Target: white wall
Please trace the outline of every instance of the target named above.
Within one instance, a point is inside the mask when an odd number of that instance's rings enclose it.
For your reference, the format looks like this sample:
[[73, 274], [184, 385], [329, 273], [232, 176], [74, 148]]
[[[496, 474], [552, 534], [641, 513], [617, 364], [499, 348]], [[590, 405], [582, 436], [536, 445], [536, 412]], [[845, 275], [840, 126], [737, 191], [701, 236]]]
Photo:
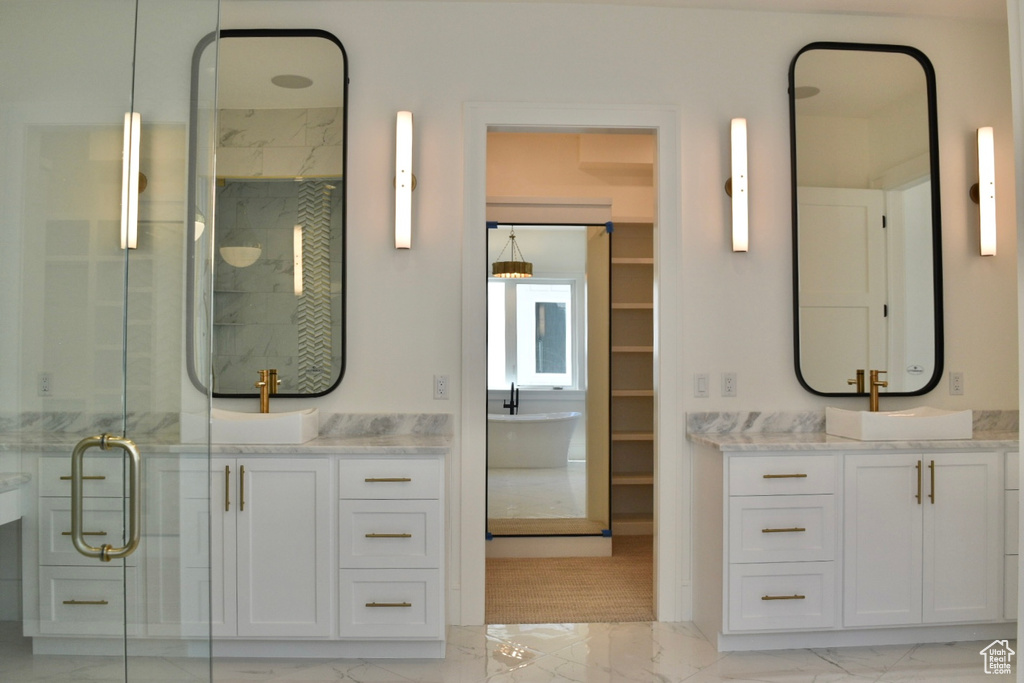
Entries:
[[[680, 111], [681, 182], [659, 191], [677, 193], [682, 210], [681, 235], [679, 262], [679, 289], [661, 293], [681, 328], [678, 419], [687, 411], [726, 410], [817, 409], [828, 403], [859, 407], [861, 400], [822, 399], [802, 391], [793, 371], [787, 70], [794, 53], [816, 39], [898, 43], [918, 47], [932, 60], [937, 74], [946, 305], [946, 368], [965, 373], [965, 395], [951, 398], [944, 383], [928, 397], [888, 400], [890, 406], [926, 403], [941, 407], [1012, 409], [1017, 407], [1016, 244], [1012, 190], [1014, 179], [1006, 25], [971, 21], [537, 3], [485, 4], [472, 3], [224, 0], [223, 27], [316, 27], [334, 32], [344, 44], [350, 58], [348, 260], [348, 370], [339, 390], [317, 401], [323, 410], [345, 412], [460, 412], [462, 324], [484, 324], [483, 318], [464, 321], [461, 300], [463, 208], [463, 103], [471, 102], [561, 103], [587, 105], [670, 105]], [[417, 115], [413, 249], [396, 252], [391, 238], [394, 113], [409, 108]], [[996, 127], [1000, 234], [1000, 257], [978, 258], [977, 211], [966, 190], [975, 181], [973, 131], [982, 124]], [[727, 175], [729, 118], [747, 116], [750, 129], [751, 246], [749, 254], [732, 254], [728, 244], [729, 203], [721, 187]], [[714, 389], [723, 370], [738, 373], [738, 398], [689, 399], [692, 373], [710, 372]], [[449, 374], [455, 401], [433, 402], [430, 379], [436, 373]], [[482, 458], [482, 453], [463, 453], [456, 442], [450, 482], [465, 462]], [[452, 549], [453, 590], [458, 584], [459, 548]], [[682, 565], [673, 579], [685, 585], [689, 571]], [[685, 549], [690, 535], [685, 527], [676, 540]], [[482, 489], [463, 491], [464, 497], [483, 496]]]

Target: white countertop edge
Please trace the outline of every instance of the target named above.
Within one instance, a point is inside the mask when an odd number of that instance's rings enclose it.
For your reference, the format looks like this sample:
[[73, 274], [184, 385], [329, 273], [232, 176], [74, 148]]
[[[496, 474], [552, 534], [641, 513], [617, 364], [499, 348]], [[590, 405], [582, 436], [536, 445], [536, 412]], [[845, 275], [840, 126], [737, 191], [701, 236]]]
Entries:
[[916, 449], [934, 451], [941, 450], [1018, 449], [1020, 436], [1014, 432], [977, 432], [972, 439], [937, 440], [862, 441], [829, 435], [822, 432], [788, 432], [770, 433], [688, 433], [687, 437], [690, 442], [714, 447], [724, 452], [833, 451], [886, 451]]

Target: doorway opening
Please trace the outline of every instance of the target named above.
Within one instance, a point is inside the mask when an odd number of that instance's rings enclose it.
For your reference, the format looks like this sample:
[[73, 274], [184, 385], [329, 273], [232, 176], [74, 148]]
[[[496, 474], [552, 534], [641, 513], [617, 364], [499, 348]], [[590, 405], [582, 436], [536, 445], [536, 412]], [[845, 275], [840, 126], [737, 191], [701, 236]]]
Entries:
[[[531, 279], [488, 278], [487, 389], [487, 621], [507, 623], [653, 620], [654, 420], [654, 296], [655, 134], [650, 129], [568, 132], [487, 130], [488, 268], [506, 252], [511, 236], [534, 271]], [[588, 585], [580, 576], [602, 577]], [[532, 609], [526, 593], [537, 599]]]

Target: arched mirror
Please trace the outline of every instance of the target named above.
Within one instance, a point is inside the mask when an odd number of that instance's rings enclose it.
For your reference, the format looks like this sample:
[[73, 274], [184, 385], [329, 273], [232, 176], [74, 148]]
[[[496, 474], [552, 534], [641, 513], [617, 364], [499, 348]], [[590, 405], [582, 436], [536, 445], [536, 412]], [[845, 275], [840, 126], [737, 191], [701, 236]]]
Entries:
[[867, 390], [857, 383], [857, 371], [885, 370], [889, 395], [920, 395], [936, 387], [943, 369], [943, 339], [938, 154], [934, 71], [928, 59], [917, 49], [902, 46], [838, 43], [813, 43], [801, 49], [792, 62], [789, 74], [793, 212], [795, 362], [799, 382], [812, 393], [831, 396], [856, 395]]
[[[347, 112], [347, 58], [337, 37], [320, 30], [225, 30], [205, 38], [195, 50], [192, 72], [193, 124], [190, 133], [190, 162], [195, 164], [205, 136], [216, 139], [216, 177], [194, 183], [188, 190], [196, 218], [189, 246], [187, 366], [192, 380], [201, 389], [211, 382], [214, 397], [254, 397], [258, 369], [277, 369], [280, 397], [320, 396], [334, 389], [342, 378], [345, 362], [345, 231]], [[215, 101], [218, 111], [217, 131], [202, 130], [195, 111]], [[217, 92], [205, 92], [201, 72], [217, 67]], [[214, 221], [215, 237], [202, 233]], [[212, 347], [212, 355], [196, 351]]]

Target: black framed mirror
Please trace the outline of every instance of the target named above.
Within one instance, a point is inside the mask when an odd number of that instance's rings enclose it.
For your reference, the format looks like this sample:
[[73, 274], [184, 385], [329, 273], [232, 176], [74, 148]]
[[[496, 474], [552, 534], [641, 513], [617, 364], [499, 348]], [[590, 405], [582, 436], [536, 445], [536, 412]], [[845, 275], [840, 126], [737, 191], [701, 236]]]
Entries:
[[[203, 391], [211, 382], [213, 397], [256, 397], [257, 370], [273, 368], [279, 372], [278, 397], [312, 397], [327, 394], [341, 382], [345, 367], [345, 264], [348, 62], [344, 47], [334, 35], [317, 29], [225, 30], [206, 36], [194, 50], [189, 144], [190, 166], [203, 165], [197, 155], [210, 148], [216, 148], [216, 177], [203, 179], [190, 172], [189, 203], [195, 218], [188, 241], [187, 306], [187, 367], [192, 382]], [[203, 129], [198, 111], [217, 106], [217, 131]], [[217, 68], [216, 93], [210, 91], [200, 73]]]
[[866, 394], [866, 386], [857, 384], [857, 371], [883, 370], [889, 384], [886, 395], [922, 395], [937, 386], [943, 370], [943, 332], [939, 158], [934, 68], [924, 54], [914, 48], [894, 45], [817, 42], [803, 47], [792, 60], [789, 73], [793, 233], [793, 274], [795, 367], [800, 384], [813, 393], [832, 397]]

